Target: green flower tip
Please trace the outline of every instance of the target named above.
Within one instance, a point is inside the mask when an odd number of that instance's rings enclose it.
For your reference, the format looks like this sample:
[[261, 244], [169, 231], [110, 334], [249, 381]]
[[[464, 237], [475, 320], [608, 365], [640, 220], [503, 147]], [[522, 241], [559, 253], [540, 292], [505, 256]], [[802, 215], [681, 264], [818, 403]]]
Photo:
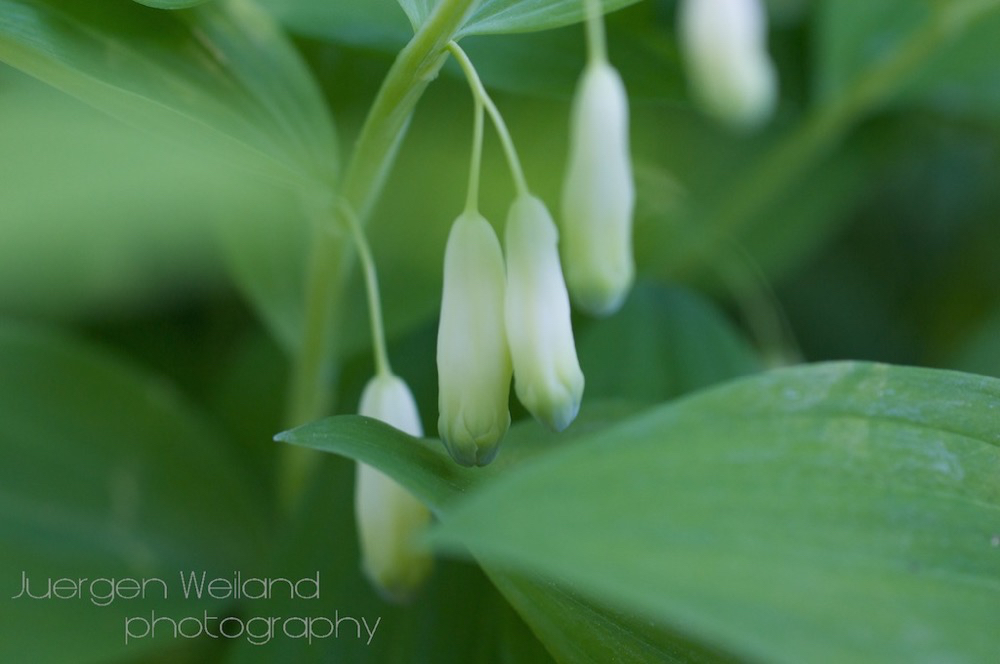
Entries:
[[507, 253], [506, 328], [514, 370], [515, 391], [520, 401], [534, 417], [554, 430], [561, 431], [570, 424], [578, 412], [584, 388], [584, 378], [578, 362], [570, 317], [569, 297], [563, 277], [557, 248], [558, 232], [542, 200], [530, 195], [522, 195], [515, 200], [509, 212], [505, 236]]

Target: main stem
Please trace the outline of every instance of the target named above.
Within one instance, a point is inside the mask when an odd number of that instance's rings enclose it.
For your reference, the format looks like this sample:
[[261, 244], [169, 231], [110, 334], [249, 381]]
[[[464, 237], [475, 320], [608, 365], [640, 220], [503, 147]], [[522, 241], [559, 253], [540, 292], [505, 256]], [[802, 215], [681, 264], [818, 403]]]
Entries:
[[[350, 157], [341, 185], [341, 195], [363, 224], [369, 216], [417, 102], [429, 83], [436, 77], [445, 59], [447, 46], [478, 0], [441, 0], [434, 11], [398, 56], [387, 74], [369, 112]], [[343, 292], [352, 268], [354, 256], [351, 242], [343, 242], [346, 225], [337, 222], [337, 211], [332, 205], [326, 218], [318, 220], [306, 278], [304, 332], [294, 363], [286, 425], [296, 426], [323, 416], [332, 407], [334, 382], [338, 371], [335, 342], [342, 315]], [[288, 505], [293, 504], [304, 485], [317, 454], [300, 446], [285, 446], [286, 456], [279, 489]]]

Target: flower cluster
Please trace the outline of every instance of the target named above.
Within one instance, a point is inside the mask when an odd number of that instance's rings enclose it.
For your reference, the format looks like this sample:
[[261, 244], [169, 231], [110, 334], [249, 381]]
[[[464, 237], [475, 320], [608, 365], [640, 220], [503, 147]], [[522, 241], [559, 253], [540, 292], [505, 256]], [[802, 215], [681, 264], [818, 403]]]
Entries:
[[[570, 314], [570, 300], [589, 315], [606, 316], [620, 309], [633, 283], [632, 220], [635, 196], [629, 148], [629, 104], [621, 77], [606, 57], [600, 3], [587, 0], [589, 57], [573, 100], [570, 124], [570, 150], [561, 201], [561, 229], [557, 227], [544, 202], [529, 191], [507, 129], [464, 52], [454, 42], [448, 46], [469, 78], [477, 110], [468, 203], [451, 228], [444, 255], [444, 279], [437, 345], [439, 385], [439, 435], [449, 453], [460, 465], [479, 466], [491, 463], [510, 424], [509, 394], [512, 377], [517, 398], [535, 418], [553, 430], [562, 431], [577, 417], [586, 383], [577, 356]], [[771, 113], [776, 95], [775, 73], [766, 51], [766, 18], [758, 0], [681, 0], [679, 15], [682, 45], [694, 93], [707, 112], [730, 125], [745, 128], [761, 125]], [[375, 585], [392, 598], [406, 598], [430, 571], [431, 558], [415, 536], [431, 520], [427, 507], [388, 477], [361, 463], [357, 470], [356, 505], [364, 569]], [[477, 203], [484, 109], [489, 111], [505, 149], [518, 190], [507, 216], [503, 248], [492, 225], [478, 212]], [[389, 371], [383, 344], [377, 353], [382, 370], [365, 388], [359, 412], [386, 421], [413, 436], [423, 433], [413, 398], [405, 384]], [[382, 327], [373, 305], [373, 327]], [[373, 268], [368, 282], [375, 293]]]
[[[507, 130], [461, 49], [452, 44], [452, 50], [469, 76], [479, 111], [488, 107], [506, 148], [518, 190], [507, 217], [503, 252], [491, 225], [476, 211], [474, 199], [452, 227], [445, 253], [444, 282], [438, 340], [439, 400], [439, 434], [454, 459], [462, 465], [484, 465], [492, 460], [510, 421], [508, 405], [511, 376], [518, 399], [536, 419], [555, 431], [562, 431], [575, 419], [580, 407], [585, 382], [576, 351], [571, 320], [570, 297], [587, 312], [605, 316], [621, 307], [634, 276], [631, 243], [631, 223], [634, 194], [628, 145], [628, 106], [622, 81], [603, 55], [591, 59], [581, 79], [573, 107], [570, 156], [563, 197], [563, 245], [560, 253], [560, 233], [544, 202], [528, 190]], [[479, 166], [474, 155], [473, 178]]]

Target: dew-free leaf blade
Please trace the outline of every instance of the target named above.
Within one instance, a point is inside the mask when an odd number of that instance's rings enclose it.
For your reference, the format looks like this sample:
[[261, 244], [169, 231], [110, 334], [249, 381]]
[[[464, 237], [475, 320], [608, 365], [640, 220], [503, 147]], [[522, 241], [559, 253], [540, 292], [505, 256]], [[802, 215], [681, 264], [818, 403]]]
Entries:
[[896, 103], [921, 103], [948, 112], [996, 113], [1000, 107], [1000, 76], [991, 64], [1000, 52], [997, 47], [1000, 30], [1000, 3], [996, 0], [953, 0], [949, 2], [910, 2], [906, 0], [879, 0], [863, 3], [828, 1], [820, 5], [818, 16], [819, 67], [816, 78], [817, 90], [822, 101], [834, 102], [871, 70], [883, 70], [875, 96]]
[[[551, 29], [579, 22], [585, 18], [584, 3], [579, 0], [483, 0], [471, 13], [460, 31], [460, 35], [527, 32]], [[436, 6], [438, 0], [398, 0], [415, 28], [421, 26]], [[601, 0], [605, 12], [614, 11], [635, 3], [640, 0]]]
[[[4, 661], [62, 662], [101, 661], [142, 653], [150, 645], [178, 645], [161, 639], [123, 644], [124, 617], [219, 608], [181, 596], [177, 573], [186, 570], [211, 570], [224, 575], [239, 567], [252, 568], [264, 550], [267, 514], [249, 471], [236, 450], [191, 412], [173, 390], [100, 351], [42, 329], [5, 322], [0, 323], [0, 546], [0, 571], [6, 587], [17, 584], [0, 602], [0, 621], [4, 626], [0, 657]], [[47, 578], [81, 579], [81, 595], [72, 600], [15, 598], [23, 575], [29, 577], [33, 595], [41, 595]], [[144, 595], [128, 599], [109, 596], [101, 578], [153, 579]]]
[[[376, 421], [352, 416], [334, 417], [284, 433], [278, 439], [340, 454], [377, 466], [426, 501], [445, 520], [450, 505], [468, 492], [557, 448], [573, 444], [575, 440], [601, 430], [637, 412], [639, 406], [626, 402], [586, 403], [580, 416], [564, 434], [553, 434], [536, 423], [526, 421], [512, 427], [505, 438], [500, 457], [486, 468], [462, 469], [449, 458], [438, 441], [419, 441]], [[500, 567], [486, 565], [483, 570], [559, 662], [571, 663], [616, 661], [627, 662], [696, 662], [725, 661], [725, 657], [676, 632], [629, 613], [611, 609], [561, 586], [536, 580]]]
[[155, 8], [172, 10], [177, 9], [183, 9], [193, 7], [210, 1], [212, 0], [132, 0], [140, 4]]
[[238, 149], [240, 158], [254, 157], [250, 165], [273, 172], [276, 165], [284, 178], [328, 181], [335, 173], [336, 145], [332, 125], [318, 89], [298, 55], [269, 18], [247, 0], [220, 0], [193, 9], [165, 12], [132, 3], [82, 3], [69, 0], [0, 0], [0, 59], [133, 124], [221, 149]]
[[[517, 619], [478, 569], [469, 564], [443, 559], [436, 561], [433, 573], [409, 604], [397, 606], [383, 600], [362, 572], [352, 511], [354, 463], [327, 454], [317, 469], [300, 506], [283, 533], [278, 554], [264, 565], [269, 577], [322, 573], [322, 595], [304, 605], [300, 598], [280, 597], [267, 604], [268, 615], [299, 615], [307, 605], [310, 615], [320, 616], [364, 618], [377, 627], [370, 639], [364, 629], [361, 638], [346, 637], [342, 627], [340, 638], [307, 640], [278, 638], [262, 647], [244, 640], [232, 643], [225, 661], [229, 664], [269, 664], [273, 662], [350, 662], [354, 664], [411, 664], [415, 658], [424, 662], [465, 662], [480, 664], [550, 664], [550, 660], [531, 654], [531, 647], [540, 648], [533, 636], [503, 626], [517, 627]], [[511, 648], [519, 648], [519, 658], [504, 658]], [[254, 602], [254, 609], [260, 610], [263, 605]]]
[[438, 441], [416, 439], [378, 420], [356, 415], [341, 415], [305, 425], [279, 435], [276, 440], [343, 455], [378, 468], [402, 484], [433, 509], [440, 510], [447, 502], [468, 489], [474, 481], [472, 471], [454, 464]]
[[291, 31], [355, 46], [372, 47], [394, 53], [399, 51], [413, 34], [411, 25], [395, 0], [339, 0], [333, 3], [322, 0], [259, 0], [259, 4]]
[[853, 660], [904, 661], [987, 661], [995, 652], [1000, 613], [1000, 381], [952, 372], [857, 363], [837, 363], [775, 371], [721, 386], [627, 420], [509, 472], [452, 508], [436, 533], [439, 544], [473, 551], [487, 564], [501, 564], [552, 579], [605, 602], [618, 603], [746, 657], [775, 661]]
[[[484, 0], [471, 15], [462, 30], [462, 35], [525, 32], [551, 29], [579, 22], [585, 19], [585, 3], [578, 0]], [[635, 3], [640, 0], [602, 0], [604, 12], [614, 11]]]
[[505, 437], [498, 458], [488, 466], [480, 468], [467, 468], [455, 464], [439, 440], [414, 438], [378, 420], [356, 415], [339, 415], [301, 426], [275, 436], [277, 441], [303, 446], [347, 457], [376, 467], [400, 483], [428, 504], [431, 509], [440, 514], [446, 510], [449, 503], [492, 478], [554, 448], [570, 444], [577, 438], [604, 428], [637, 411], [641, 406], [623, 401], [607, 401], [584, 405], [578, 418], [566, 432], [556, 435], [534, 422], [523, 422], [512, 427]]
[[440, 0], [397, 0], [400, 6], [406, 14], [415, 32], [419, 28], [430, 15]]
[[611, 661], [627, 664], [645, 664], [652, 662], [685, 664], [733, 661], [731, 657], [711, 650], [681, 634], [676, 633], [637, 615], [600, 605], [566, 587], [502, 569], [486, 566], [485, 571], [494, 584], [536, 633], [558, 662], [569, 664], [602, 664]]
[[[587, 394], [591, 397], [620, 398], [649, 403], [663, 401], [712, 384], [757, 371], [761, 365], [752, 348], [711, 303], [689, 291], [640, 282], [630, 294], [622, 310], [615, 316], [593, 322], [578, 334], [578, 351], [587, 382]], [[629, 339], [616, 353], [607, 353], [622, 339]]]

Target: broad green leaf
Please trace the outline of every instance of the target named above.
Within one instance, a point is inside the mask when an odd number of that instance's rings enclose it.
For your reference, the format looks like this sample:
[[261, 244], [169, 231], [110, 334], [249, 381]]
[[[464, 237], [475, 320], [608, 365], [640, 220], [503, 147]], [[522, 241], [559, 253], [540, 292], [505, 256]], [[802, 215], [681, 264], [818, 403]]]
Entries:
[[172, 10], [190, 8], [210, 1], [212, 0], [133, 0], [134, 2], [154, 8]]
[[[587, 398], [625, 398], [639, 402], [658, 402], [725, 380], [753, 372], [760, 368], [760, 361], [750, 346], [709, 302], [688, 291], [640, 282], [633, 290], [621, 311], [614, 316], [593, 322], [577, 335], [578, 354], [586, 379]], [[617, 352], [609, 353], [608, 348], [617, 348]], [[628, 344], [619, 343], [627, 338]]]
[[[581, 0], [482, 0], [469, 16], [459, 32], [459, 37], [477, 34], [527, 32], [551, 29], [582, 21], [585, 15], [584, 4]], [[440, 0], [398, 0], [415, 29], [425, 22]], [[639, 1], [635, 0], [602, 0], [604, 11], [611, 12]]]
[[440, 0], [397, 0], [398, 4], [404, 11], [409, 19], [415, 33], [430, 15]]
[[286, 186], [222, 167], [197, 150], [117, 121], [13, 69], [0, 65], [0, 117], [0, 155], [0, 199], [4, 200], [0, 236], [0, 308], [26, 316], [60, 320], [86, 318], [127, 310], [149, 311], [223, 290], [228, 277], [235, 281], [277, 340], [291, 350], [301, 341], [302, 291], [308, 228], [300, 197]]
[[133, 124], [222, 149], [230, 160], [235, 159], [228, 151], [236, 148], [243, 164], [273, 172], [276, 165], [282, 177], [327, 182], [335, 176], [336, 144], [327, 110], [311, 76], [293, 48], [267, 16], [247, 0], [221, 0], [189, 10], [164, 12], [132, 3], [83, 3], [72, 0], [0, 0], [0, 59]]
[[[473, 12], [461, 30], [461, 35], [525, 32], [551, 29], [579, 22], [585, 19], [584, 3], [579, 0], [483, 0]], [[604, 12], [611, 12], [635, 3], [640, 0], [602, 0]]]
[[305, 304], [302, 293], [307, 271], [311, 231], [315, 229], [301, 203], [301, 197], [293, 191], [279, 185], [256, 181], [243, 188], [243, 195], [216, 202], [211, 207], [217, 239], [230, 274], [269, 331], [291, 357], [301, 342], [305, 317]]
[[[4, 626], [0, 657], [4, 661], [61, 662], [103, 661], [156, 648], [177, 647], [173, 638], [123, 644], [124, 618], [139, 615], [191, 615], [201, 610], [226, 610], [218, 604], [182, 598], [178, 574], [187, 569], [231, 576], [233, 569], [253, 568], [264, 547], [267, 512], [238, 452], [203, 423], [164, 385], [91, 348], [37, 328], [0, 322], [0, 521], [0, 575], [10, 590], [0, 601], [0, 621]], [[36, 595], [49, 578], [162, 578], [168, 591], [151, 584], [146, 599], [117, 599], [107, 606], [97, 606], [87, 594], [75, 600], [13, 598], [20, 588], [22, 572], [27, 575]]]
[[627, 402], [605, 401], [592, 404], [585, 400], [580, 415], [564, 433], [555, 435], [533, 422], [522, 423], [510, 429], [503, 442], [500, 454], [494, 462], [483, 468], [468, 468], [455, 464], [439, 440], [413, 438], [378, 420], [356, 415], [339, 415], [293, 429], [277, 435], [276, 440], [334, 453], [367, 463], [393, 476], [440, 515], [453, 500], [466, 494], [479, 484], [552, 449], [570, 444], [579, 437], [604, 428], [619, 419], [635, 413], [639, 406]]
[[1000, 378], [1000, 313], [995, 313], [976, 327], [955, 354], [950, 365], [962, 370]]
[[395, 0], [340, 0], [333, 2], [322, 0], [259, 0], [259, 4], [291, 31], [355, 46], [377, 48], [395, 53], [401, 49], [412, 36], [413, 32], [403, 11]]
[[1000, 76], [990, 63], [1000, 54], [1000, 3], [995, 0], [950, 0], [946, 1], [878, 0], [870, 2], [844, 2], [828, 0], [821, 4], [819, 13], [819, 64], [817, 83], [820, 99], [828, 103], [845, 94], [850, 94], [849, 89], [872, 70], [884, 69], [876, 95], [900, 103], [920, 102], [950, 112], [984, 112], [995, 114], [1000, 108]]
[[[586, 51], [585, 28], [581, 25], [571, 25], [546, 31], [501, 35], [474, 35], [462, 40], [462, 45], [472, 60], [486, 85], [500, 90], [548, 98], [569, 99], [573, 95], [585, 63]], [[612, 62], [622, 74], [630, 98], [636, 103], [641, 99], [669, 100], [674, 103], [686, 103], [686, 84], [681, 75], [674, 32], [665, 28], [658, 20], [654, 3], [640, 3], [608, 16], [606, 20], [607, 40]]]
[[[501, 38], [491, 35], [474, 35], [462, 40], [462, 45], [474, 63], [481, 78], [489, 88], [542, 97], [570, 98], [585, 62], [584, 28], [578, 25], [540, 32], [506, 35]], [[321, 0], [260, 0], [261, 4], [292, 32], [326, 41], [396, 54], [412, 36], [412, 30], [395, 0], [348, 0], [332, 3]], [[673, 32], [656, 25], [652, 3], [642, 3], [608, 17], [607, 26], [609, 47], [616, 66], [625, 72], [629, 92], [633, 95], [676, 100], [685, 98], [684, 83], [679, 74]], [[464, 81], [460, 68], [452, 61], [444, 71]]]
[[[380, 467], [428, 503], [446, 521], [449, 507], [454, 501], [480, 485], [504, 474], [549, 451], [572, 444], [579, 438], [603, 429], [615, 422], [636, 412], [636, 406], [623, 402], [585, 403], [581, 415], [565, 433], [554, 435], [533, 422], [516, 425], [507, 433], [499, 459], [486, 468], [469, 469], [455, 465], [444, 451], [439, 441], [419, 441], [377, 421], [355, 416], [341, 416], [304, 426], [281, 435], [280, 440], [348, 456]], [[557, 660], [566, 663], [619, 661], [626, 662], [661, 662], [718, 661], [725, 658], [660, 625], [590, 600], [560, 584], [544, 583], [504, 568], [487, 565], [485, 571], [493, 583], [516, 609]]]
[[[227, 660], [230, 664], [285, 662], [346, 662], [366, 664], [469, 662], [475, 664], [545, 664], [550, 661], [530, 633], [526, 633], [515, 615], [476, 567], [441, 558], [424, 588], [405, 606], [392, 605], [381, 599], [361, 573], [353, 513], [353, 463], [326, 455], [298, 511], [282, 534], [278, 554], [262, 568], [275, 575], [321, 574], [321, 596], [316, 600], [281, 599], [247, 602], [247, 609], [258, 615], [278, 615], [349, 616], [378, 623], [369, 645], [366, 629], [359, 640], [350, 622], [342, 624], [340, 636], [311, 643], [279, 637], [261, 647], [242, 641], [234, 644]], [[507, 651], [512, 648], [518, 652], [514, 658]]]
[[226, 278], [219, 262], [211, 231], [212, 206], [223, 207], [249, 188], [234, 174], [215, 167], [195, 151], [125, 125], [13, 69], [0, 65], [0, 155], [0, 309], [29, 317], [61, 320], [99, 316], [132, 308], [148, 310], [168, 302], [176, 303], [206, 288], [221, 288]]
[[837, 363], [774, 371], [719, 387], [631, 418], [499, 477], [447, 512], [436, 534], [438, 545], [473, 551], [488, 564], [509, 565], [669, 623], [744, 657], [769, 661], [987, 661], [994, 656], [1000, 621], [1000, 427], [1000, 381], [952, 372], [862, 363]]

